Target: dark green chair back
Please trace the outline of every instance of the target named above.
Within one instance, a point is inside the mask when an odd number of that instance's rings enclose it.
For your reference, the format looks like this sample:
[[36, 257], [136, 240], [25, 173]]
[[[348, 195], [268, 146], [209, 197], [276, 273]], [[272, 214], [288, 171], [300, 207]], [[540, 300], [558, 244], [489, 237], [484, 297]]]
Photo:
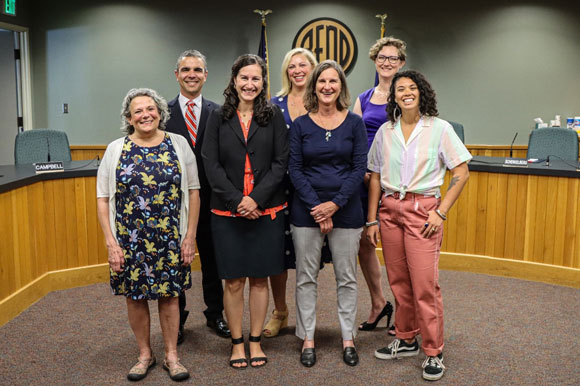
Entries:
[[69, 142], [66, 133], [61, 131], [46, 129], [35, 129], [22, 132], [17, 135], [15, 141], [15, 148], [14, 152], [15, 160], [15, 164], [28, 164], [37, 162], [58, 161], [71, 161], [71, 155]]

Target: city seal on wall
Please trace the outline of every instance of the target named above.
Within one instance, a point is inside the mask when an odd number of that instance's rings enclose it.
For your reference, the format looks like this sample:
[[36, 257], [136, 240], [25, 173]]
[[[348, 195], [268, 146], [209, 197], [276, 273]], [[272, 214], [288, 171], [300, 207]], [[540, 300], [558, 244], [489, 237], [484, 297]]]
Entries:
[[347, 75], [354, 67], [358, 54], [358, 50], [356, 40], [353, 33], [345, 24], [338, 20], [331, 18], [318, 18], [310, 21], [301, 28], [296, 35], [291, 48], [301, 47], [312, 51], [316, 58], [319, 62], [328, 59], [334, 60], [341, 65]]

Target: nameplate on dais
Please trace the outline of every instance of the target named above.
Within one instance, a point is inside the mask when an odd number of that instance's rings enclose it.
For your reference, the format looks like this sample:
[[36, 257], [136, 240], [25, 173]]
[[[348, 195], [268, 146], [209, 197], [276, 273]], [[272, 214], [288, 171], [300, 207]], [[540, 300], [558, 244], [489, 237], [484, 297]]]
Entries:
[[510, 158], [506, 158], [504, 162], [504, 166], [526, 166], [528, 165], [528, 161], [526, 159]]
[[53, 161], [51, 162], [41, 162], [35, 163], [33, 164], [36, 174], [43, 173], [56, 172], [60, 172], [64, 171], [64, 166], [62, 161]]

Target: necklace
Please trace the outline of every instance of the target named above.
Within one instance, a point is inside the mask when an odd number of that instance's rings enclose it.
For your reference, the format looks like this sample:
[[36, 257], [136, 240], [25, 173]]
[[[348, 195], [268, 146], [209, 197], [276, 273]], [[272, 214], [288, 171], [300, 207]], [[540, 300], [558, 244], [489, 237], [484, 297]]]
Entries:
[[326, 131], [325, 136], [325, 141], [328, 142], [332, 135], [332, 132], [329, 130], [324, 130]]
[[341, 113], [336, 112], [328, 116], [324, 116], [319, 113], [313, 114], [312, 118], [315, 123], [321, 128], [325, 130], [324, 138], [327, 143], [332, 136], [332, 131], [340, 125], [340, 121], [344, 118]]
[[289, 113], [292, 120], [293, 120], [298, 117], [298, 116], [303, 115], [307, 112], [304, 106], [303, 102], [303, 98], [300, 96], [294, 96], [290, 94], [288, 96], [288, 103]]
[[291, 105], [293, 107], [300, 104], [301, 103], [296, 103], [296, 101], [302, 102], [303, 98], [300, 96], [294, 96], [290, 94], [288, 95], [288, 99], [289, 105]]
[[378, 94], [383, 96], [384, 97], [388, 97], [388, 92], [386, 93], [382, 91], [378, 88], [378, 85], [377, 87], [376, 85], [375, 90]]

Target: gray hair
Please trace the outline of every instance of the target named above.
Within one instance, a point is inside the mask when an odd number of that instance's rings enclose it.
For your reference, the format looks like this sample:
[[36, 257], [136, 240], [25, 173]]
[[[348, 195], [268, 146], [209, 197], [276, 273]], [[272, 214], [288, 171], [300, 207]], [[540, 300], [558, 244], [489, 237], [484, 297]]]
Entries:
[[175, 72], [179, 70], [179, 66], [182, 60], [187, 57], [194, 57], [199, 59], [203, 62], [204, 66], [205, 72], [207, 72], [207, 64], [206, 57], [200, 52], [196, 50], [186, 50], [180, 54], [177, 60], [175, 68]]
[[130, 107], [132, 100], [137, 97], [144, 96], [150, 97], [155, 103], [160, 116], [159, 129], [164, 130], [166, 126], [165, 125], [168, 120], [170, 115], [167, 103], [164, 98], [159, 95], [155, 90], [147, 88], [134, 88], [129, 91], [122, 102], [121, 117], [121, 125], [120, 130], [124, 133], [129, 135], [134, 133], [135, 129], [128, 121], [131, 116]]

